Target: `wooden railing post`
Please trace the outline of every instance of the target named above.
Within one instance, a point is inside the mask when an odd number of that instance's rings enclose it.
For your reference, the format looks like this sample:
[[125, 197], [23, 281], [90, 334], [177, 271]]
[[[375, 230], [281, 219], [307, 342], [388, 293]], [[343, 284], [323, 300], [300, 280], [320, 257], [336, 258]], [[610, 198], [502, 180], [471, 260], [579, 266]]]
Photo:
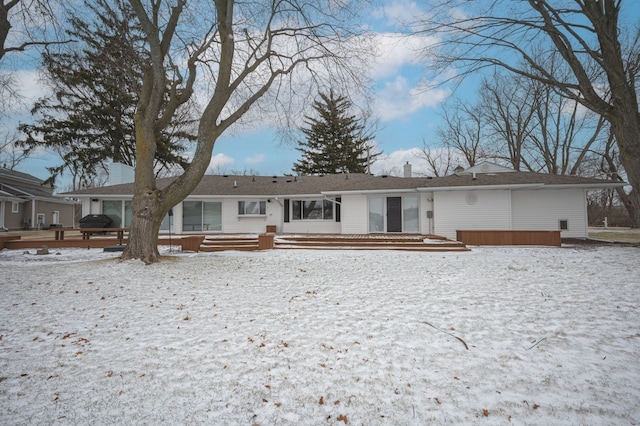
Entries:
[[274, 235], [271, 233], [266, 233], [264, 234], [260, 234], [258, 237], [258, 250], [264, 250], [273, 249], [274, 247]]

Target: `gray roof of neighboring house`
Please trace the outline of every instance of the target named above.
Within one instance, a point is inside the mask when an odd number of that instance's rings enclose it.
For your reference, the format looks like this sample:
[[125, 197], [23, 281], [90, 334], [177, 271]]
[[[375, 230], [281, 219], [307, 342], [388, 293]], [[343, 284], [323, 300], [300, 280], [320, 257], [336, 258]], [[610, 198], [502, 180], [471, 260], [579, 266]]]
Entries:
[[43, 180], [29, 174], [20, 172], [13, 170], [9, 169], [2, 167], [4, 168], [0, 168], [0, 180], [4, 179], [2, 178], [20, 181], [31, 184], [40, 185], [43, 183]]
[[0, 168], [0, 195], [4, 197], [11, 197], [12, 201], [20, 200], [38, 199], [50, 202], [55, 202], [67, 204], [71, 203], [59, 196], [54, 195], [51, 188], [43, 186], [44, 181], [34, 176], [24, 173], [4, 168]]
[[[195, 196], [273, 196], [314, 195], [326, 193], [368, 192], [402, 190], [452, 190], [473, 187], [481, 188], [486, 186], [515, 187], [526, 185], [577, 186], [588, 188], [600, 188], [622, 186], [623, 184], [604, 180], [571, 176], [552, 175], [527, 172], [513, 172], [509, 173], [477, 173], [475, 175], [463, 173], [442, 177], [414, 177], [410, 178], [387, 176], [374, 176], [366, 174], [342, 174], [319, 176], [245, 176], [223, 175], [206, 175], [190, 195]], [[124, 184], [76, 191], [65, 194], [75, 196], [101, 196], [132, 195], [134, 191], [134, 183]], [[161, 189], [177, 178], [158, 178], [157, 187]]]

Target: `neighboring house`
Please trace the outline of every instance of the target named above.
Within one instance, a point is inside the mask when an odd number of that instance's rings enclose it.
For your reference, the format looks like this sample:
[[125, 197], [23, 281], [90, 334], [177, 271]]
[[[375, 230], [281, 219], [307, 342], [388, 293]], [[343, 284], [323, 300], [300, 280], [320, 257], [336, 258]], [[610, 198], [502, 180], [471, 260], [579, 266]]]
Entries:
[[[560, 230], [562, 238], [587, 238], [587, 224], [586, 191], [616, 187], [622, 184], [596, 179], [520, 172], [486, 162], [446, 177], [398, 177], [361, 174], [344, 174], [320, 176], [235, 176], [207, 175], [186, 199], [174, 207], [162, 224], [161, 231], [178, 233], [263, 233], [268, 227], [282, 233], [336, 233], [340, 234], [405, 233], [435, 234], [455, 240], [457, 230]], [[77, 191], [67, 194], [82, 199], [82, 216], [89, 214], [107, 214], [113, 219], [113, 226], [130, 226], [133, 183]], [[162, 188], [175, 178], [158, 179], [158, 187]], [[411, 176], [410, 167], [405, 167], [405, 176]]]
[[47, 229], [53, 226], [75, 226], [74, 219], [77, 206], [77, 201], [71, 201], [53, 195], [53, 190], [43, 185], [43, 181], [31, 175], [0, 167], [0, 229], [5, 230], [38, 229]]

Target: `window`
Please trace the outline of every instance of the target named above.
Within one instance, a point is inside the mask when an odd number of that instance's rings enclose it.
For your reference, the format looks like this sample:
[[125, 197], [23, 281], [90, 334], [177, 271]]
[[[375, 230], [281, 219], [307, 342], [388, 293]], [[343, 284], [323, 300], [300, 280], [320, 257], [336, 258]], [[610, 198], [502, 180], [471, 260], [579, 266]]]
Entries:
[[221, 212], [222, 210], [220, 202], [185, 201], [183, 203], [183, 231], [218, 231], [222, 230], [221, 221]]
[[562, 220], [559, 220], [559, 229], [562, 230], [568, 230], [568, 220], [564, 219], [560, 219]]
[[418, 196], [404, 196], [402, 200], [403, 222], [403, 232], [414, 233], [419, 233], [419, 201]]
[[12, 202], [12, 206], [11, 211], [13, 213], [19, 213], [19, 203], [17, 202]]
[[111, 220], [111, 227], [122, 227], [122, 219], [123, 211], [122, 213], [123, 201], [121, 200], [102, 200], [102, 214], [107, 215]]
[[37, 216], [37, 225], [40, 226], [45, 224], [45, 214], [41, 213], [38, 213]]
[[285, 223], [289, 223], [290, 221], [290, 200], [288, 199], [284, 199], [284, 221]]
[[292, 208], [292, 220], [333, 220], [333, 203], [328, 200], [294, 200], [291, 202]]
[[385, 232], [384, 221], [384, 208], [385, 198], [381, 197], [371, 197], [369, 200], [369, 232], [375, 233], [376, 232]]
[[262, 216], [266, 215], [266, 201], [238, 201], [238, 215], [243, 216], [250, 216], [248, 215], [257, 216]]
[[373, 196], [369, 198], [369, 217], [368, 228], [370, 233], [385, 232], [394, 232], [419, 233], [419, 197], [415, 195], [406, 195], [402, 196], [391, 197]]
[[[114, 227], [130, 227], [133, 215], [132, 210], [132, 202], [129, 200], [102, 200], [102, 213], [110, 217], [112, 221], [111, 226]], [[169, 218], [167, 214], [161, 224], [160, 230], [169, 230]]]

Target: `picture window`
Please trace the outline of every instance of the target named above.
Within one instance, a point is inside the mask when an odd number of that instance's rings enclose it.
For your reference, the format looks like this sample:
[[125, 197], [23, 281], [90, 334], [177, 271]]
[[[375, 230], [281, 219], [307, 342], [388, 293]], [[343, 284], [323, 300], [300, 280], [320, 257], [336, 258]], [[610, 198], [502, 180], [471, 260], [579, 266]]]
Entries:
[[262, 216], [266, 215], [266, 201], [262, 200], [263, 201], [238, 201], [238, 215], [243, 216]]

